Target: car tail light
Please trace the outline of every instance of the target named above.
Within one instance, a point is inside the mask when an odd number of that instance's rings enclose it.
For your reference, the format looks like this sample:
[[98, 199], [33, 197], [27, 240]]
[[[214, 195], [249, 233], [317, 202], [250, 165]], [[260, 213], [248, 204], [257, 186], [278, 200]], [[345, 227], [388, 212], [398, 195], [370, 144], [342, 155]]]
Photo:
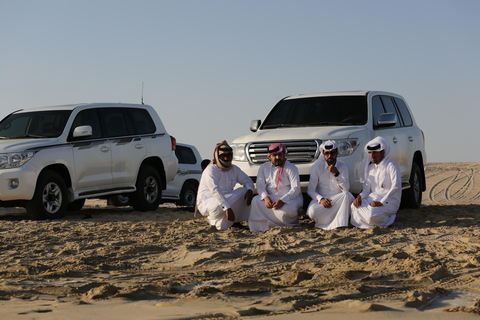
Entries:
[[173, 152], [176, 148], [176, 139], [172, 136], [170, 136], [171, 142], [171, 149]]

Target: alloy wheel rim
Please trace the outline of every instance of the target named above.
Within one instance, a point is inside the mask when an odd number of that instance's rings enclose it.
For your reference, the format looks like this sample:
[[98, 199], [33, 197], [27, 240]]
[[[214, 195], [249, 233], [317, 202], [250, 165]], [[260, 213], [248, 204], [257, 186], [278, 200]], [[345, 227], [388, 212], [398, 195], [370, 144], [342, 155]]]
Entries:
[[144, 192], [145, 198], [147, 202], [152, 203], [156, 201], [158, 197], [158, 185], [156, 179], [153, 177], [149, 177], [145, 182], [144, 188]]
[[62, 193], [59, 186], [55, 183], [51, 182], [46, 185], [43, 191], [42, 198], [43, 205], [48, 214], [54, 214], [58, 212], [59, 211], [62, 204], [62, 200], [63, 198]]
[[195, 195], [193, 191], [190, 190], [186, 192], [185, 197], [185, 202], [187, 206], [193, 206], [195, 201]]

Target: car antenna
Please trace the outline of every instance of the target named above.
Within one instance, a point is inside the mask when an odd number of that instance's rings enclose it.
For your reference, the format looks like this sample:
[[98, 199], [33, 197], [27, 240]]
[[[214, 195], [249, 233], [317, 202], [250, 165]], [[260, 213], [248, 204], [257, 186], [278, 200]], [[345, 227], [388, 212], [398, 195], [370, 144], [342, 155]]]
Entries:
[[144, 104], [143, 97], [144, 82], [142, 82], [142, 89], [141, 102], [142, 106]]

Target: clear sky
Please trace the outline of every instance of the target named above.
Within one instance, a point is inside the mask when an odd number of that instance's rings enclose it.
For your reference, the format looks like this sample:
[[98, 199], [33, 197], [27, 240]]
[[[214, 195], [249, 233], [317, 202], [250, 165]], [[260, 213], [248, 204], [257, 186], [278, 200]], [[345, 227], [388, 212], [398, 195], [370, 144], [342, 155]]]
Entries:
[[144, 102], [153, 106], [160, 115], [168, 132], [182, 142], [196, 145], [204, 158], [211, 158], [215, 144], [224, 139], [230, 142], [235, 138], [248, 133], [251, 119], [262, 119], [276, 102], [287, 95], [342, 90], [379, 90], [395, 92], [404, 96], [413, 111], [416, 121], [426, 135], [428, 162], [480, 161], [480, 148], [478, 141], [480, 122], [479, 96], [480, 88], [480, 1], [476, 0], [340, 0], [334, 1], [310, 0], [246, 0], [238, 1], [216, 0], [194, 1], [90, 0], [72, 1], [64, 0], [22, 1], [0, 0], [0, 118], [17, 109], [84, 102], [114, 102], [141, 103], [142, 81], [144, 85]]

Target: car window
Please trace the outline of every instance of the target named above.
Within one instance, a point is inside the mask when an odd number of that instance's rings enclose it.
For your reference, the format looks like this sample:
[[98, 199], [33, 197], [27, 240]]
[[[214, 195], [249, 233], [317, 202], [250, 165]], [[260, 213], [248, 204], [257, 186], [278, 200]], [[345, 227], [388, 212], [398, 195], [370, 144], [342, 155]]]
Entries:
[[124, 136], [129, 135], [129, 130], [127, 126], [127, 122], [125, 120], [123, 109], [119, 108], [101, 108], [100, 111], [101, 118], [105, 127], [106, 137], [113, 137]]
[[376, 128], [378, 124], [378, 119], [381, 114], [385, 113], [385, 110], [379, 96], [375, 96], [372, 100], [372, 109], [373, 123], [373, 127]]
[[136, 134], [146, 134], [155, 133], [156, 129], [155, 125], [150, 115], [147, 110], [143, 109], [132, 108], [128, 110], [129, 119], [130, 119], [132, 123]]
[[331, 97], [326, 97], [305, 98], [293, 99], [286, 99], [279, 102], [268, 115], [262, 125], [262, 129], [276, 128], [281, 127], [297, 127], [320, 126], [333, 126], [340, 125], [345, 126], [366, 124], [367, 120], [367, 105], [365, 96], [349, 96]]
[[187, 147], [177, 145], [175, 151], [175, 153], [178, 159], [178, 162], [184, 164], [196, 164], [197, 160], [194, 153], [192, 149]]
[[402, 117], [404, 125], [407, 126], [411, 126], [413, 125], [413, 121], [409, 112], [403, 100], [395, 97], [394, 99], [400, 113]]
[[383, 103], [386, 113], [391, 113], [396, 115], [397, 117], [397, 123], [393, 126], [391, 127], [400, 127], [401, 125], [401, 119], [397, 112], [397, 111], [391, 97], [385, 96], [381, 96], [381, 99]]
[[75, 138], [75, 140], [80, 140], [102, 138], [102, 130], [97, 110], [95, 109], [88, 109], [80, 112], [76, 116], [71, 128], [70, 137], [73, 135], [73, 131], [76, 127], [88, 125], [92, 127], [92, 135], [88, 137], [83, 137]]
[[59, 111], [42, 111], [23, 113], [15, 113], [10, 115], [1, 122], [0, 127], [0, 136], [6, 138], [21, 138], [25, 137], [34, 138], [48, 138], [61, 136], [71, 112], [70, 110], [61, 110]]

